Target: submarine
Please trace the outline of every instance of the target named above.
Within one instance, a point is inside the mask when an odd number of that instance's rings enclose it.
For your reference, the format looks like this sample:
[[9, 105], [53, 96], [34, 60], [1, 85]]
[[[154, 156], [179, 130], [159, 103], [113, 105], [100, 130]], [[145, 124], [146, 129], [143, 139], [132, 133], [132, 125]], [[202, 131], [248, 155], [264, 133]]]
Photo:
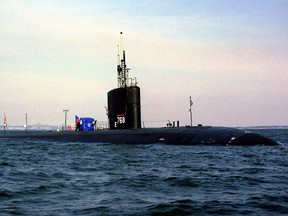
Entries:
[[118, 87], [109, 91], [107, 94], [108, 110], [109, 128], [105, 130], [79, 131], [47, 132], [32, 132], [10, 133], [0, 135], [0, 139], [15, 140], [13, 139], [50, 141], [61, 142], [79, 142], [102, 143], [127, 144], [158, 144], [181, 145], [241, 145], [245, 146], [256, 145], [264, 145], [271, 146], [278, 145], [278, 142], [262, 135], [234, 128], [205, 126], [200, 125], [196, 126], [184, 126], [180, 127], [177, 123], [177, 127], [173, 126], [160, 128], [141, 128], [141, 105], [140, 88], [135, 79], [129, 78], [129, 72], [130, 68], [127, 68], [126, 63], [125, 51], [122, 46], [123, 35], [121, 31], [120, 36], [120, 49], [118, 53], [117, 75]]

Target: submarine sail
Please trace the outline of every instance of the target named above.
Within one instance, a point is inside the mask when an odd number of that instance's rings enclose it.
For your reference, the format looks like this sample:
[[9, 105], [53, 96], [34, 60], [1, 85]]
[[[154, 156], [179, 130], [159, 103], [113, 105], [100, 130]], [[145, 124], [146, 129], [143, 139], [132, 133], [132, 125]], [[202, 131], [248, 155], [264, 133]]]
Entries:
[[[137, 85], [136, 81], [129, 78], [129, 69], [126, 65], [125, 50], [120, 50], [120, 54], [118, 54], [119, 61], [117, 66], [118, 80], [118, 88], [112, 90], [108, 92], [108, 111], [109, 125], [110, 129], [137, 129], [141, 128], [141, 112], [140, 89]], [[121, 31], [120, 36], [120, 49], [122, 49], [122, 39], [123, 35]], [[123, 54], [120, 56], [121, 52]]]
[[140, 97], [140, 88], [137, 86], [130, 86], [128, 87], [117, 88], [108, 92], [108, 114], [110, 129], [136, 129], [141, 128], [141, 120]]

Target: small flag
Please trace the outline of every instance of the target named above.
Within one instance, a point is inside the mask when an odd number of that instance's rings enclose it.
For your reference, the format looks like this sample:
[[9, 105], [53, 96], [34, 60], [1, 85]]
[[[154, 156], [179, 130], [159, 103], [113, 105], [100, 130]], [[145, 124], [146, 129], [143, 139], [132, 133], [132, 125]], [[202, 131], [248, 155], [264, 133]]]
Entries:
[[193, 104], [193, 102], [190, 96], [190, 108]]
[[75, 125], [76, 123], [79, 118], [76, 114], [75, 117]]

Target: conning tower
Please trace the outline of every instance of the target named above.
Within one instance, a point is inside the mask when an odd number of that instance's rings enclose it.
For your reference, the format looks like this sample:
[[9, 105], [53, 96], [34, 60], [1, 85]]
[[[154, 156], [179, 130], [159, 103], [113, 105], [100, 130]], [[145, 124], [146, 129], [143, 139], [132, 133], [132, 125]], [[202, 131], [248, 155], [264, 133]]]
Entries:
[[118, 88], [112, 90], [108, 92], [108, 113], [109, 125], [110, 129], [136, 129], [141, 128], [141, 114], [140, 93], [140, 89], [137, 85], [136, 79], [129, 78], [129, 72], [130, 68], [127, 68], [126, 63], [125, 50], [123, 50], [123, 35], [120, 31], [120, 45], [118, 53], [117, 77], [118, 83]]

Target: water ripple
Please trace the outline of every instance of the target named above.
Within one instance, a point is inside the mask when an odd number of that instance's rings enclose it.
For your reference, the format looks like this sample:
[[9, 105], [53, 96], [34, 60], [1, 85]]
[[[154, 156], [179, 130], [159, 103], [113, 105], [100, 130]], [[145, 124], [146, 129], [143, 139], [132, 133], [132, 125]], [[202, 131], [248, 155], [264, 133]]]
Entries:
[[288, 130], [260, 130], [265, 135], [281, 141], [282, 145], [274, 147], [256, 146], [247, 147], [237, 146], [174, 146], [157, 144], [153, 145], [130, 145], [110, 144], [41, 142], [14, 140], [6, 142], [0, 141], [0, 215], [101, 215], [211, 215], [288, 215], [288, 189], [288, 174], [287, 170], [288, 162]]

